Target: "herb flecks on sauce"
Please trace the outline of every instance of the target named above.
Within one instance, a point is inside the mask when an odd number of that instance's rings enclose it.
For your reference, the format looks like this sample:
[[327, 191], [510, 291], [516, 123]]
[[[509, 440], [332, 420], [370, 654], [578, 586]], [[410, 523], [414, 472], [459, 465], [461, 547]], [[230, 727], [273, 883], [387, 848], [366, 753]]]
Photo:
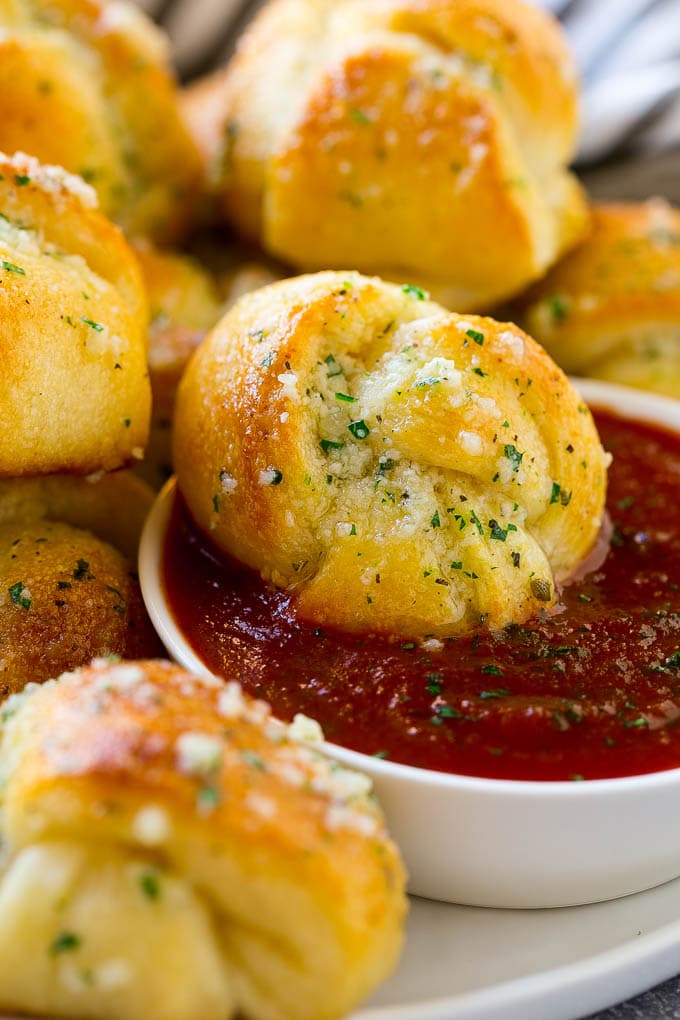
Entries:
[[[176, 617], [210, 667], [226, 674], [239, 673], [248, 692], [271, 702], [282, 719], [301, 712], [319, 719], [329, 740], [395, 761], [466, 774], [512, 778], [580, 781], [680, 766], [680, 520], [676, 480], [680, 470], [680, 439], [603, 414], [595, 416], [604, 444], [614, 455], [607, 506], [615, 526], [615, 539], [608, 559], [595, 575], [563, 591], [564, 612], [490, 634], [481, 629], [468, 636], [443, 641], [444, 648], [433, 651], [428, 642], [344, 635], [296, 619], [293, 595], [268, 589], [259, 578], [232, 562], [218, 563], [180, 510], [175, 513], [166, 563], [168, 594]], [[482, 528], [486, 539], [498, 542], [499, 555], [513, 556], [509, 523], [472, 512], [468, 506], [446, 517], [449, 527]], [[511, 442], [504, 451], [513, 472], [522, 466], [522, 453]], [[551, 585], [549, 578], [533, 577], [537, 600]], [[449, 567], [474, 575], [463, 555]], [[444, 527], [443, 509], [431, 510]], [[562, 485], [560, 491], [552, 512], [562, 507]]]

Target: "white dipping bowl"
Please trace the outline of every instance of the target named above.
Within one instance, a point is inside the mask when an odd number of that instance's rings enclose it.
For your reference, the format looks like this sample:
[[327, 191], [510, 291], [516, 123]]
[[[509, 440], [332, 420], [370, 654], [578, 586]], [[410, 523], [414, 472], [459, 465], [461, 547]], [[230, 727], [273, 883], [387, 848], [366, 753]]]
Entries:
[[[381, 760], [326, 742], [325, 751], [336, 760], [370, 775], [387, 818], [390, 830], [401, 849], [410, 875], [409, 892], [429, 898], [468, 905], [515, 908], [541, 908], [574, 905], [610, 899], [645, 890], [680, 876], [680, 769], [629, 777], [579, 782], [550, 782], [499, 780], [442, 773]], [[161, 581], [161, 558], [174, 492], [174, 480], [160, 493], [143, 533], [140, 554], [141, 587], [149, 614], [170, 655], [190, 671], [209, 673], [177, 626], [168, 607]], [[628, 388], [590, 380], [573, 381], [590, 407], [613, 411], [621, 417], [661, 426], [680, 435], [680, 402]]]

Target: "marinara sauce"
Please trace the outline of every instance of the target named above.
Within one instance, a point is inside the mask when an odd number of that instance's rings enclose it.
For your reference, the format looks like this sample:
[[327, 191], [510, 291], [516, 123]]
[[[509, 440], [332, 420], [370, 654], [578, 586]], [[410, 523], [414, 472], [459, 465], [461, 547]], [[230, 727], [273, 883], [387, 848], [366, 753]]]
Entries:
[[294, 596], [266, 586], [256, 574], [216, 552], [192, 523], [182, 501], [176, 500], [165, 548], [165, 588], [176, 622], [202, 660], [217, 674], [241, 681], [247, 691], [270, 702], [276, 715], [287, 720], [300, 711], [320, 721], [327, 739], [362, 752], [421, 767], [476, 776], [536, 780], [595, 779], [680, 767], [680, 439], [659, 429], [598, 412], [595, 417], [603, 444], [615, 457], [609, 473], [608, 507], [614, 526], [611, 549], [603, 566], [586, 580], [563, 591], [564, 611], [553, 617], [493, 633], [481, 632], [445, 641], [441, 650], [428, 650], [421, 642], [352, 635], [317, 627], [296, 617]]

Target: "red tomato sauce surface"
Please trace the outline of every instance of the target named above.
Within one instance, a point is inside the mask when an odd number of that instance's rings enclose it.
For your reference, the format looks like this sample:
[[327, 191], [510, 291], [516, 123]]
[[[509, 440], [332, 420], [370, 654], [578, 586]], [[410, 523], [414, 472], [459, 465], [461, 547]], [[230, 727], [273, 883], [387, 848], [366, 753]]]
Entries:
[[604, 446], [615, 456], [609, 475], [608, 507], [614, 526], [612, 546], [604, 565], [582, 582], [564, 590], [562, 614], [490, 634], [482, 632], [445, 642], [442, 651], [428, 651], [418, 642], [352, 635], [318, 627], [296, 617], [294, 596], [267, 586], [254, 572], [219, 554], [193, 525], [181, 500], [176, 500], [165, 548], [164, 584], [175, 620], [201, 659], [217, 674], [241, 681], [247, 691], [270, 702], [276, 715], [287, 720], [300, 711], [320, 721], [327, 739], [350, 748], [403, 763], [453, 773], [510, 779], [575, 780], [622, 776], [680, 767], [680, 439], [665, 431], [600, 413], [595, 416]]

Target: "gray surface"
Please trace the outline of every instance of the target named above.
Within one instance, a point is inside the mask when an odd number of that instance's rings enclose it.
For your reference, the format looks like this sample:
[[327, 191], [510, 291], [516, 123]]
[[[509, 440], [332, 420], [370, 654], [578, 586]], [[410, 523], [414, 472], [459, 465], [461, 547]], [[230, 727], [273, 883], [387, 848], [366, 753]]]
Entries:
[[[592, 1015], [588, 1020], [680, 1020], [680, 977], [676, 977], [639, 996], [620, 1005], [600, 1013]], [[680, 956], [677, 964], [680, 970]]]

